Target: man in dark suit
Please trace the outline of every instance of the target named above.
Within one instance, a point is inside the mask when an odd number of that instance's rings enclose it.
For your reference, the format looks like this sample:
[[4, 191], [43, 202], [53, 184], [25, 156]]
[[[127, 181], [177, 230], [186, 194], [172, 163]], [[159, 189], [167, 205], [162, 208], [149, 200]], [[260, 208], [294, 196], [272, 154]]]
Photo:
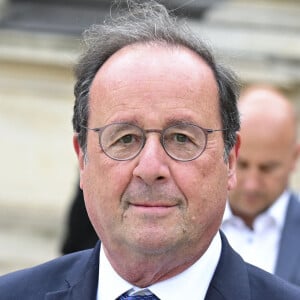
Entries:
[[222, 228], [234, 249], [247, 261], [281, 277], [295, 284], [300, 285], [300, 240], [299, 236], [300, 228], [300, 203], [297, 195], [289, 189], [289, 180], [300, 153], [300, 146], [297, 140], [297, 123], [296, 112], [290, 100], [278, 90], [269, 86], [255, 85], [245, 89], [240, 98], [238, 105], [241, 116], [241, 136], [242, 142], [237, 163], [237, 185], [230, 193], [229, 204], [225, 212]]
[[69, 212], [68, 212], [66, 225], [61, 247], [61, 254], [67, 254], [86, 249], [93, 248], [98, 240], [98, 237], [89, 219], [84, 202], [83, 193], [78, 183], [76, 186], [75, 194], [72, 200]]
[[300, 290], [286, 282], [245, 263], [230, 247], [223, 235], [219, 231], [228, 192], [236, 184], [235, 167], [239, 143], [239, 118], [236, 102], [236, 81], [232, 73], [221, 65], [216, 63], [210, 52], [187, 28], [170, 16], [164, 7], [152, 1], [146, 1], [142, 6], [128, 0], [129, 11], [118, 16], [112, 14], [113, 18], [102, 26], [93, 26], [85, 35], [88, 48], [77, 66], [73, 123], [75, 133], [73, 141], [80, 168], [80, 183], [89, 217], [101, 241], [94, 249], [67, 255], [40, 266], [4, 276], [0, 280], [0, 299], [61, 299], [163, 299], [196, 299], [291, 300], [300, 299]]

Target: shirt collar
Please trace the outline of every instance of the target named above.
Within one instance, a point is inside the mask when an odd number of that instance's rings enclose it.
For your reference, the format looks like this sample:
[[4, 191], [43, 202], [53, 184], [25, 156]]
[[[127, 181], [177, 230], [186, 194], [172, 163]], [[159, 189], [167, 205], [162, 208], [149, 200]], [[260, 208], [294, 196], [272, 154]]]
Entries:
[[[203, 300], [205, 296], [220, 258], [222, 245], [219, 231], [213, 239], [209, 247], [203, 255], [191, 266], [183, 272], [171, 278], [154, 284], [148, 287], [158, 298], [166, 300], [177, 300], [181, 299], [198, 300]], [[101, 246], [99, 264], [99, 276], [98, 285], [97, 300], [108, 300], [115, 299], [125, 292], [133, 288], [136, 289], [136, 288], [119, 276], [113, 269], [108, 260], [102, 247]], [[177, 289], [179, 285], [181, 289]]]
[[[289, 198], [291, 194], [290, 190], [285, 190], [273, 204], [271, 207], [260, 215], [259, 218], [263, 218], [267, 217], [272, 219], [279, 228], [283, 228], [285, 219], [286, 211], [288, 206]], [[223, 223], [235, 221], [238, 222], [242, 222], [239, 217], [235, 216], [232, 211], [229, 204], [229, 201], [227, 201], [223, 217]]]
[[269, 216], [273, 218], [273, 219], [279, 228], [281, 228], [284, 226], [285, 218], [286, 213], [289, 201], [290, 195], [290, 193], [287, 189], [274, 203], [266, 212]]

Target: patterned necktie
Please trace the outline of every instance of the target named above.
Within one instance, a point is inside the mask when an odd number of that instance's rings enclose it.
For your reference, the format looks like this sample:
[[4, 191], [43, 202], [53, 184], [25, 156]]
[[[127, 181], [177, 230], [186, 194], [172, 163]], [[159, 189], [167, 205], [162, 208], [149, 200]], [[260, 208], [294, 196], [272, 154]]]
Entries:
[[147, 295], [135, 295], [129, 296], [127, 293], [122, 295], [117, 299], [120, 300], [159, 300], [159, 298], [158, 298], [153, 294], [152, 293]]

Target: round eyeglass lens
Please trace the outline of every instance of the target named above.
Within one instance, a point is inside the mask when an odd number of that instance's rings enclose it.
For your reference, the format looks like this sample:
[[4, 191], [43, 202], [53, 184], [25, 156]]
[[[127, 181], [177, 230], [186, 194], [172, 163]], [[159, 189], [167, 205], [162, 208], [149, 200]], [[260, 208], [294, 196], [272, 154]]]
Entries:
[[117, 160], [127, 160], [135, 157], [140, 151], [144, 144], [144, 137], [143, 130], [135, 125], [123, 123], [115, 123], [104, 127], [100, 135], [100, 145], [103, 151], [110, 157]]
[[204, 150], [206, 146], [206, 135], [202, 128], [192, 124], [177, 124], [179, 125], [171, 126], [164, 130], [163, 137], [163, 144], [166, 151], [172, 158], [179, 160], [185, 161], [192, 160], [198, 157]]

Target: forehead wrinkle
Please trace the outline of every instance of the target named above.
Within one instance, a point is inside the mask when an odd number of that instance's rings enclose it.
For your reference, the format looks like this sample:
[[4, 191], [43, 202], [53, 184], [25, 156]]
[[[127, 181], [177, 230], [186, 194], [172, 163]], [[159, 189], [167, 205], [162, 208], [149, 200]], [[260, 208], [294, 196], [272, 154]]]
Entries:
[[[198, 98], [196, 99], [192, 96], [186, 92], [182, 95], [176, 94], [169, 95], [169, 91], [163, 91], [159, 92], [159, 97], [154, 95], [150, 92], [145, 91], [143, 95], [138, 91], [132, 91], [124, 93], [125, 94], [120, 93], [122, 87], [118, 90], [110, 91], [110, 94], [107, 100], [110, 102], [109, 109], [111, 111], [126, 113], [127, 112], [140, 110], [145, 111], [149, 111], [149, 109], [159, 107], [159, 110], [164, 109], [172, 110], [172, 114], [182, 111], [182, 113], [187, 114], [191, 107], [199, 105], [198, 102]], [[123, 110], [123, 108], [127, 108], [125, 112]], [[161, 101], [166, 99], [169, 101]], [[155, 90], [159, 91], [160, 89]], [[191, 113], [188, 114], [191, 115]]]
[[[144, 118], [143, 114], [140, 114], [140, 109], [144, 110], [147, 114], [147, 123], [151, 123], [151, 120], [153, 120], [153, 124], [157, 118], [157, 112], [155, 111], [152, 113], [149, 112], [149, 106], [145, 107], [145, 105], [141, 105], [141, 109], [134, 104], [131, 108], [125, 103], [126, 108], [126, 112], [122, 110], [123, 105], [118, 103], [117, 107], [119, 107], [116, 112], [112, 113], [106, 120], [105, 118], [105, 123], [121, 122], [125, 122], [132, 123], [144, 127]], [[172, 109], [172, 115], [164, 116], [164, 119], [159, 121], [163, 121], [162, 126], [163, 128], [180, 123], [189, 123], [197, 125], [204, 128], [210, 128], [207, 123], [202, 121], [200, 116], [187, 108], [178, 107]]]
[[[147, 92], [150, 96], [151, 95], [152, 89], [149, 88], [149, 84], [154, 83], [158, 83], [158, 84], [155, 88], [155, 92], [156, 92], [160, 91], [163, 95], [165, 91], [166, 96], [167, 94], [171, 92], [169, 90], [165, 90], [165, 87], [161, 85], [161, 79], [159, 78], [146, 78], [148, 79], [140, 80], [136, 80], [135, 79], [134, 84], [137, 88], [131, 91], [132, 94], [134, 94], [134, 91], [139, 94], [140, 90], [138, 89], [143, 89], [146, 96]], [[109, 93], [114, 94], [127, 89], [128, 88], [132, 89], [132, 82], [128, 82], [126, 83], [123, 81], [118, 80], [114, 82], [112, 82], [108, 85], [109, 87]], [[179, 88], [178, 89], [182, 95], [175, 97], [185, 99], [186, 95], [190, 95], [189, 96], [190, 99], [191, 95], [197, 94], [197, 90], [195, 90], [189, 82], [188, 78], [183, 88]], [[178, 83], [178, 79], [172, 79], [168, 78], [168, 82], [177, 84]], [[181, 80], [182, 84], [183, 80]]]

